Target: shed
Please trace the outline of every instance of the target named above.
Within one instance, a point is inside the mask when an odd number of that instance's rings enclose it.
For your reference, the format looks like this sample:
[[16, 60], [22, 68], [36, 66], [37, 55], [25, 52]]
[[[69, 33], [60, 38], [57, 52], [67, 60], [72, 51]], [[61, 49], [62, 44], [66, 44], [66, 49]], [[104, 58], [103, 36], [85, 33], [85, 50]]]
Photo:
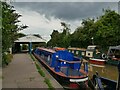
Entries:
[[20, 44], [28, 44], [30, 54], [32, 50], [32, 44], [45, 43], [46, 43], [46, 40], [41, 37], [41, 36], [37, 34], [38, 35], [34, 34], [33, 35], [31, 34], [29, 35], [27, 35], [23, 37], [19, 38], [18, 39], [14, 41], [14, 47], [13, 51], [17, 52], [15, 51], [20, 51]]

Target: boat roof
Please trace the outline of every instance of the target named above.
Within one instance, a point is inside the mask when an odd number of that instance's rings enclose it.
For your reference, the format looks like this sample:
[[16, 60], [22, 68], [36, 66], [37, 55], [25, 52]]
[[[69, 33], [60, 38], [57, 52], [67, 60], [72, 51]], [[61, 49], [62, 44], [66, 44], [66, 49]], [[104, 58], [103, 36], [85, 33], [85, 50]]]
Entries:
[[72, 50], [81, 50], [85, 51], [87, 49], [83, 48], [79, 48], [71, 47], [67, 49]]
[[98, 47], [95, 45], [90, 45], [87, 47]]
[[59, 47], [55, 47], [52, 49], [55, 49], [57, 51], [61, 50], [65, 50], [65, 48]]
[[52, 53], [54, 53], [57, 52], [51, 49], [44, 48], [40, 47], [38, 47], [38, 49], [46, 51]]
[[120, 45], [116, 46], [110, 46], [109, 49], [115, 49], [120, 50]]

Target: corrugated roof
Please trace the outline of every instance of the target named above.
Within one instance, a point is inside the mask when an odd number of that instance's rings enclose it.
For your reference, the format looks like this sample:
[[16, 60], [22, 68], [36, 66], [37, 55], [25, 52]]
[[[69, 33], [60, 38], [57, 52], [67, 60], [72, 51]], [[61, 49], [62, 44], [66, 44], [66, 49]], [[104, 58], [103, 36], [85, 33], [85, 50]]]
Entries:
[[33, 35], [27, 35], [27, 36], [19, 38], [17, 38], [19, 39], [13, 42], [45, 42], [47, 41], [43, 39]]

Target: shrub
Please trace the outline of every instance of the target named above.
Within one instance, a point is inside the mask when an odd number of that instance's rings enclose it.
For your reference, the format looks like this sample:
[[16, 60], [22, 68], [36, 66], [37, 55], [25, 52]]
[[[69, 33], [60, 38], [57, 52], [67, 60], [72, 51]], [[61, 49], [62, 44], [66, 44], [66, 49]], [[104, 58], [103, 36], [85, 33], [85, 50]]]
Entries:
[[13, 55], [9, 53], [5, 52], [7, 53], [3, 53], [2, 58], [2, 66], [8, 65], [11, 61], [13, 57]]

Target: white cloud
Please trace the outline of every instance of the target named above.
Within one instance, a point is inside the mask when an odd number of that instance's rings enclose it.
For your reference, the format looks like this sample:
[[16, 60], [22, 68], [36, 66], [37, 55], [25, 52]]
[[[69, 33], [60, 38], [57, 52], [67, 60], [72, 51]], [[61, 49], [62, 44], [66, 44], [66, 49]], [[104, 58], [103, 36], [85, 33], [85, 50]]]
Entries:
[[20, 31], [21, 32], [27, 34], [39, 34], [48, 41], [50, 38], [50, 34], [51, 34], [53, 30], [59, 30], [59, 31], [63, 28], [60, 23], [63, 22], [68, 23], [66, 24], [70, 24], [71, 31], [72, 33], [75, 29], [76, 28], [80, 25], [80, 21], [68, 21], [62, 20], [58, 18], [56, 18], [52, 16], [51, 15], [49, 19], [47, 18], [46, 18], [45, 14], [41, 14], [34, 11], [30, 11], [29, 9], [25, 8], [16, 8], [17, 12], [23, 15], [21, 16], [23, 17], [19, 18], [21, 22], [19, 23], [25, 24], [29, 26], [27, 29]]

